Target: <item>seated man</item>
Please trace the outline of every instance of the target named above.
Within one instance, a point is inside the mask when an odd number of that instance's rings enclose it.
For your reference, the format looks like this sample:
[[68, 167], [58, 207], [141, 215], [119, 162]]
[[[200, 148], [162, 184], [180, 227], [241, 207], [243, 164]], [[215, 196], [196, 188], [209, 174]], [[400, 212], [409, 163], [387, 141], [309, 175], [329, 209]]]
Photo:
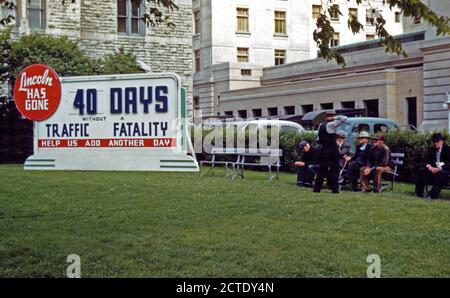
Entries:
[[370, 136], [367, 131], [361, 131], [358, 137], [358, 143], [359, 143], [356, 147], [354, 156], [350, 159], [347, 158], [349, 161], [348, 171], [346, 173], [345, 178], [349, 180], [353, 191], [359, 191], [357, 183], [360, 173], [360, 169], [367, 164], [367, 154], [372, 146], [368, 143]]
[[447, 184], [450, 171], [450, 148], [445, 143], [444, 137], [441, 134], [437, 133], [432, 136], [433, 147], [429, 148], [425, 166], [420, 168], [418, 174], [415, 191], [418, 197], [424, 197], [424, 185], [432, 184], [433, 186], [427, 197], [429, 198], [436, 199], [439, 197], [442, 187]]
[[371, 177], [374, 177], [374, 192], [380, 192], [381, 188], [381, 182], [383, 173], [392, 171], [393, 165], [390, 148], [384, 144], [384, 135], [379, 135], [374, 138], [373, 147], [368, 151], [366, 164], [360, 170], [360, 176], [362, 192], [370, 192], [369, 187], [369, 181]]
[[297, 186], [301, 187], [302, 186], [311, 187], [315, 175], [319, 169], [319, 159], [320, 149], [316, 147], [312, 147], [307, 141], [301, 141], [299, 144], [299, 148], [302, 153], [302, 161], [295, 162], [295, 166], [298, 167]]
[[337, 132], [336, 142], [338, 146], [338, 149], [340, 157], [340, 158], [339, 162], [341, 170], [343, 168], [347, 160], [350, 156], [350, 146], [346, 144], [345, 143], [345, 137], [346, 139], [345, 133], [341, 132]]

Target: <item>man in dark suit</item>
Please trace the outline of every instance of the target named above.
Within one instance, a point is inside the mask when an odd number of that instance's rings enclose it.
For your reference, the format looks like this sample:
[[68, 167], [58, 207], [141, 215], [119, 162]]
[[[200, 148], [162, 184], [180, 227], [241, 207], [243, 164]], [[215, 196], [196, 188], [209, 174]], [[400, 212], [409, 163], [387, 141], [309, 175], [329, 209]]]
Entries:
[[349, 156], [350, 158], [350, 147], [349, 145], [345, 143], [345, 140], [346, 136], [344, 132], [337, 132], [337, 135], [336, 142], [338, 146], [338, 150], [340, 158], [339, 163], [341, 169], [343, 168], [348, 158]]
[[336, 140], [337, 136], [337, 128], [343, 124], [347, 119], [347, 117], [342, 115], [336, 116], [336, 111], [326, 111], [326, 120], [319, 125], [318, 132], [319, 143], [320, 143], [322, 147], [320, 153], [319, 172], [315, 182], [313, 191], [317, 193], [321, 192], [324, 180], [326, 178], [332, 193], [339, 194], [339, 186], [338, 182], [339, 172], [339, 161], [340, 157], [338, 147]]
[[433, 147], [429, 148], [427, 159], [424, 166], [419, 169], [415, 192], [419, 198], [424, 196], [424, 187], [429, 184], [433, 185], [431, 191], [428, 193], [427, 198], [436, 199], [439, 197], [442, 187], [448, 183], [448, 176], [450, 172], [450, 148], [445, 143], [444, 137], [440, 133], [435, 133], [432, 137]]
[[302, 160], [295, 162], [295, 166], [298, 167], [297, 174], [297, 186], [301, 187], [302, 186], [308, 187], [312, 187], [313, 180], [315, 175], [319, 169], [319, 159], [320, 149], [316, 147], [311, 146], [307, 141], [301, 141], [299, 144], [299, 148], [302, 152]]
[[369, 143], [370, 134], [366, 131], [361, 131], [358, 137], [358, 141], [359, 143], [356, 147], [355, 153], [353, 157], [349, 161], [348, 171], [345, 174], [345, 178], [349, 180], [353, 191], [359, 191], [358, 186], [358, 180], [360, 173], [360, 169], [367, 164], [367, 154], [372, 147]]

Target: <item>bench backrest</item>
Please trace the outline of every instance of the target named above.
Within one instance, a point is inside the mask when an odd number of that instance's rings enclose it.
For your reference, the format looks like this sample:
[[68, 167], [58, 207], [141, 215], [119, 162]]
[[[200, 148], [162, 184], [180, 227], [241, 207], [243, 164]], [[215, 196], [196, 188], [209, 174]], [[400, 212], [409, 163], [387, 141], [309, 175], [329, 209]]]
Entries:
[[245, 149], [241, 148], [212, 148], [211, 153], [212, 154], [225, 154], [223, 155], [230, 154], [240, 154], [245, 152]]
[[392, 160], [394, 164], [394, 165], [399, 166], [399, 165], [403, 165], [404, 161], [405, 153], [391, 153]]
[[282, 150], [280, 149], [260, 148], [256, 149], [242, 148], [214, 148], [211, 150], [211, 154], [220, 155], [234, 154], [235, 155], [239, 154], [240, 155], [250, 156], [263, 157], [267, 157], [272, 156], [281, 157], [282, 155]]

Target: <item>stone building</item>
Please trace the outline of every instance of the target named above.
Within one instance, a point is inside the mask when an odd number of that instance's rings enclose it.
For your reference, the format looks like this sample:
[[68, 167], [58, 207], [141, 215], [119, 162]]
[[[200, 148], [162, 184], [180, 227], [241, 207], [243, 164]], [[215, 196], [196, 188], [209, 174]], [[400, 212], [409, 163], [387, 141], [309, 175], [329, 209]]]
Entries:
[[[304, 0], [300, 1], [290, 0], [193, 0], [194, 26], [193, 46], [194, 50], [194, 105], [202, 116], [214, 116], [220, 111], [219, 102], [221, 93], [231, 90], [258, 86], [263, 67], [269, 67], [317, 58], [317, 47], [313, 39], [313, 32], [316, 27], [316, 20], [319, 12], [325, 8], [321, 6], [322, 0]], [[353, 0], [336, 0], [333, 5], [338, 5], [342, 15], [330, 16], [331, 23], [336, 32], [331, 46], [337, 46], [376, 38], [375, 29], [370, 19], [374, 17], [370, 8], [375, 8], [387, 19], [386, 28], [393, 34], [401, 34], [403, 30], [401, 14], [395, 7], [392, 11], [379, 0], [371, 0], [370, 6], [365, 2], [359, 5]], [[364, 26], [364, 30], [355, 35], [348, 29], [347, 23], [350, 17], [356, 17]]]
[[18, 35], [33, 32], [41, 32], [54, 35], [65, 35], [80, 41], [80, 45], [90, 56], [99, 57], [107, 53], [113, 53], [121, 48], [136, 55], [139, 61], [151, 72], [176, 72], [182, 79], [183, 87], [187, 90], [188, 115], [192, 116], [192, 0], [175, 0], [180, 9], [170, 12], [171, 21], [177, 26], [173, 30], [164, 25], [153, 27], [147, 27], [141, 18], [150, 3], [145, 0], [136, 1], [126, 0], [77, 0], [73, 3], [69, 0], [64, 3], [60, 0], [17, 0], [17, 8], [15, 12], [16, 22], [13, 34]]

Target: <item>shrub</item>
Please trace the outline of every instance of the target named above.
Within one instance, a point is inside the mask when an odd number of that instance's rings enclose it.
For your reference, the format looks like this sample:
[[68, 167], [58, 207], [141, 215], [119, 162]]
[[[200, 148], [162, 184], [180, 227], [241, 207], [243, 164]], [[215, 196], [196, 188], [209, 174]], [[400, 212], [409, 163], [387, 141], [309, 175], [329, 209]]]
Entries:
[[[405, 153], [404, 165], [400, 169], [400, 180], [409, 181], [415, 181], [417, 168], [423, 165], [427, 154], [428, 148], [432, 146], [431, 139], [432, 132], [426, 132], [422, 133], [409, 130], [395, 130], [385, 134], [385, 144], [390, 148], [391, 152]], [[445, 136], [448, 140], [448, 132], [440, 131]]]
[[114, 54], [106, 54], [103, 58], [99, 60], [97, 65], [99, 65], [98, 69], [96, 70], [98, 74], [117, 74], [138, 73], [143, 72], [138, 63], [136, 57], [131, 53], [125, 53], [122, 47], [119, 51]]
[[0, 79], [13, 81], [24, 68], [31, 64], [40, 63], [48, 65], [54, 69], [61, 76], [75, 76], [105, 74], [113, 74], [134, 73], [143, 72], [139, 65], [135, 56], [130, 53], [125, 53], [123, 49], [119, 49], [117, 53], [105, 55], [103, 58], [97, 59], [91, 58], [83, 52], [77, 41], [72, 40], [65, 36], [56, 36], [39, 33], [34, 33], [22, 36], [17, 40], [11, 40], [11, 29], [0, 30], [0, 65], [1, 75]]
[[[421, 133], [408, 130], [396, 130], [385, 134], [385, 144], [389, 147], [392, 152], [405, 153], [404, 165], [399, 168], [399, 180], [411, 182], [415, 180], [416, 169], [423, 164], [429, 147], [432, 146], [431, 139], [432, 132]], [[301, 153], [298, 147], [298, 143], [302, 140], [308, 141], [311, 145], [316, 146], [317, 144], [317, 137], [316, 133], [310, 132], [306, 132], [302, 134], [290, 133], [280, 133], [280, 147], [283, 151], [283, 157], [282, 170], [294, 173], [295, 169], [294, 162], [301, 160]], [[198, 159], [203, 159], [207, 156], [204, 154], [198, 154]], [[449, 140], [449, 134], [444, 131], [440, 132]], [[211, 131], [203, 131], [203, 137], [210, 132]]]

